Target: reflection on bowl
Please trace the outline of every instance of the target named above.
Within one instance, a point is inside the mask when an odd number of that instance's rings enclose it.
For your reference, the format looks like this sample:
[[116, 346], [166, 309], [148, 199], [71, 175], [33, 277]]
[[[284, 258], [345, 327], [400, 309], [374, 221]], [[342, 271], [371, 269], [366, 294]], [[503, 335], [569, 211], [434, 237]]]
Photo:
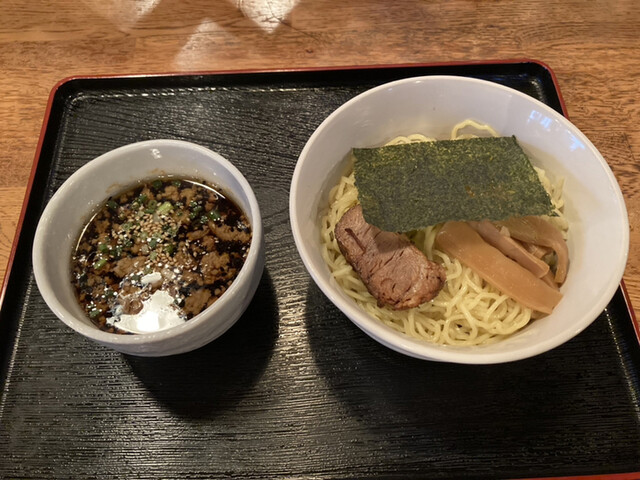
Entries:
[[[490, 82], [460, 77], [435, 76], [405, 79], [374, 88], [348, 101], [329, 116], [311, 136], [300, 155], [292, 180], [290, 199], [290, 212], [293, 235], [302, 260], [313, 279], [328, 298], [356, 325], [377, 341], [401, 353], [424, 359], [462, 363], [488, 364], [518, 360], [545, 352], [567, 341], [585, 329], [603, 310], [617, 289], [626, 264], [629, 230], [626, 210], [620, 189], [606, 162], [587, 138], [565, 118], [539, 101], [512, 89]], [[514, 135], [534, 164], [544, 169], [551, 177], [564, 179], [565, 214], [570, 228], [568, 243], [571, 265], [568, 277], [561, 289], [563, 298], [551, 315], [534, 321], [518, 332], [503, 340], [487, 345], [468, 347], [437, 345], [399, 333], [366, 313], [338, 286], [321, 255], [320, 217], [328, 205], [328, 195], [346, 169], [351, 148], [379, 146], [397, 136], [419, 133], [436, 138], [447, 138], [453, 126], [466, 119], [472, 119], [491, 126], [502, 136]]]
[[[54, 195], [46, 207], [37, 228], [33, 249], [34, 273], [38, 287], [45, 301], [60, 320], [84, 336], [121, 352], [143, 356], [162, 356], [186, 352], [201, 347], [221, 335], [237, 321], [249, 304], [261, 278], [264, 264], [264, 243], [260, 210], [251, 187], [239, 171], [227, 160], [206, 148], [186, 142], [171, 140], [151, 140], [125, 146], [106, 153], [86, 164], [71, 176]], [[147, 182], [146, 190], [141, 192], [125, 206], [110, 205], [104, 208], [118, 208], [120, 213], [125, 210], [142, 223], [147, 217], [162, 218], [166, 224], [177, 221], [179, 215], [191, 215], [195, 222], [207, 216], [201, 227], [205, 231], [220, 222], [220, 212], [209, 204], [191, 199], [175, 198], [175, 203], [166, 198], [160, 202], [148, 199], [159, 187], [158, 196], [178, 185], [178, 179], [190, 179], [214, 186], [230, 198], [244, 215], [250, 228], [248, 252], [235, 278], [218, 291], [219, 298], [207, 296], [208, 303], [192, 307], [190, 315], [178, 321], [168, 294], [155, 286], [148, 299], [142, 301], [144, 292], [168, 276], [148, 268], [148, 264], [129, 269], [123, 260], [136, 261], [165, 256], [169, 259], [180, 258], [176, 249], [189, 241], [169, 243], [160, 248], [155, 237], [146, 238], [141, 248], [154, 251], [136, 251], [137, 258], [121, 256], [122, 243], [130, 238], [119, 238], [117, 244], [108, 234], [95, 243], [95, 251], [90, 251], [89, 242], [83, 242], [89, 261], [78, 265], [73, 278], [75, 282], [86, 269], [92, 285], [101, 280], [99, 269], [122, 269], [114, 278], [121, 276], [120, 291], [106, 293], [124, 298], [125, 283], [127, 290], [126, 314], [121, 316], [131, 324], [122, 329], [136, 334], [122, 334], [109, 331], [109, 324], [98, 329], [98, 322], [90, 320], [91, 304], [85, 312], [79, 303], [72, 282], [71, 259], [83, 228], [109, 198]], [[153, 315], [151, 332], [142, 332], [150, 326], [150, 308], [161, 300], [164, 316]], [[140, 296], [129, 302], [129, 292], [140, 288]], [[194, 304], [188, 293], [181, 297], [182, 304]], [[167, 178], [171, 181], [152, 186], [151, 180]], [[140, 311], [145, 321], [135, 320], [133, 313]], [[182, 188], [197, 191], [189, 181]], [[216, 195], [202, 188], [205, 196], [209, 194], [212, 202]], [[117, 218], [124, 228], [132, 222]], [[164, 328], [157, 322], [171, 320]], [[177, 285], [170, 284], [171, 288], [177, 294]], [[172, 234], [178, 240], [178, 227]], [[119, 305], [113, 312], [122, 310], [123, 306]], [[103, 265], [110, 259], [114, 261], [107, 266]], [[178, 211], [179, 204], [185, 211]], [[208, 293], [201, 287], [200, 293]], [[218, 250], [222, 247], [209, 247]]]

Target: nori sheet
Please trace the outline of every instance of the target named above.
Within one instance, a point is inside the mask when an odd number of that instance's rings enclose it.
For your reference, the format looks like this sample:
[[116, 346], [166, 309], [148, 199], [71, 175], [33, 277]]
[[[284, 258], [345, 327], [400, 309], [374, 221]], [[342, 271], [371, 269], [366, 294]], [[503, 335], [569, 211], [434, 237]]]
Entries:
[[477, 138], [391, 145], [375, 148], [353, 148], [356, 185], [366, 221], [385, 231], [406, 232], [451, 220], [490, 220], [495, 221], [517, 216], [553, 214], [553, 205], [530, 161], [514, 137], [483, 137]]

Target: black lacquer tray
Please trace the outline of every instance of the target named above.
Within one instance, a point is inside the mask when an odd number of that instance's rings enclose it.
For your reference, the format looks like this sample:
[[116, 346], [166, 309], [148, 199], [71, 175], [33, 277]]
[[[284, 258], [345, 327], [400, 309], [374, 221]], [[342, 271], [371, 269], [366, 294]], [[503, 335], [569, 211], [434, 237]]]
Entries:
[[[361, 332], [325, 298], [306, 273], [295, 248], [288, 221], [288, 191], [297, 157], [313, 130], [339, 105], [366, 89], [402, 77], [438, 74], [464, 75], [491, 80], [526, 92], [564, 113], [564, 106], [552, 72], [543, 64], [531, 61], [472, 64], [419, 65], [291, 71], [67, 79], [52, 91], [21, 226], [5, 285], [0, 324], [1, 379], [0, 418], [0, 478], [103, 478], [126, 479], [149, 478], [525, 478], [628, 473], [617, 478], [634, 478], [640, 470], [640, 351], [632, 312], [621, 287], [605, 311], [588, 329], [563, 346], [537, 357], [503, 365], [469, 366], [422, 361], [402, 356], [380, 345]], [[247, 312], [224, 336], [199, 350], [174, 357], [151, 359], [123, 355], [89, 342], [60, 323], [42, 301], [32, 277], [30, 249], [40, 212], [52, 194], [71, 173], [92, 158], [121, 145], [152, 138], [184, 139], [209, 147], [232, 161], [253, 185], [265, 219], [267, 263], [259, 289]]]

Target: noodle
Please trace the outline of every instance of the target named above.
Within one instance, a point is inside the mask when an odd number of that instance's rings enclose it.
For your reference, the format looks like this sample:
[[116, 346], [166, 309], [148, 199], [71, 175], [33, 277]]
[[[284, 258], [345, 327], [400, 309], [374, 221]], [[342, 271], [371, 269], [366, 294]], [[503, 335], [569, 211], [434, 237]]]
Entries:
[[[410, 240], [431, 260], [444, 265], [447, 277], [446, 284], [436, 298], [415, 308], [404, 310], [395, 310], [377, 305], [377, 300], [371, 295], [362, 281], [343, 256], [333, 233], [335, 226], [345, 212], [358, 203], [358, 195], [352, 168], [329, 193], [329, 208], [321, 221], [322, 254], [336, 282], [363, 310], [393, 329], [412, 337], [438, 344], [467, 346], [493, 343], [523, 328], [532, 318], [532, 310], [521, 305], [482, 280], [474, 271], [435, 248], [434, 243], [440, 224], [409, 233]], [[567, 224], [561, 212], [563, 207], [561, 181], [554, 185], [549, 180], [542, 169], [536, 168], [542, 184], [549, 193], [556, 210], [558, 217], [545, 217], [553, 222], [566, 234]], [[451, 139], [469, 138], [477, 135], [462, 132], [470, 128], [495, 136], [499, 136], [491, 127], [466, 119], [452, 128]], [[397, 137], [387, 143], [394, 144], [436, 140], [419, 134]]]

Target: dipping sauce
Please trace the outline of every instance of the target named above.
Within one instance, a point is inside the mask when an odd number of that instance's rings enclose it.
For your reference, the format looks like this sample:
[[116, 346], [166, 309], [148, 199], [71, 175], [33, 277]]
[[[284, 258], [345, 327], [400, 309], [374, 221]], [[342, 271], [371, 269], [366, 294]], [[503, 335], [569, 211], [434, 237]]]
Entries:
[[212, 186], [186, 179], [160, 178], [141, 184], [108, 199], [86, 226], [81, 234], [72, 258], [72, 281], [80, 304], [88, 316], [100, 329], [115, 333], [146, 333], [158, 331], [184, 323], [210, 306], [228, 289], [244, 264], [248, 252], [252, 234], [248, 220], [236, 204]]

